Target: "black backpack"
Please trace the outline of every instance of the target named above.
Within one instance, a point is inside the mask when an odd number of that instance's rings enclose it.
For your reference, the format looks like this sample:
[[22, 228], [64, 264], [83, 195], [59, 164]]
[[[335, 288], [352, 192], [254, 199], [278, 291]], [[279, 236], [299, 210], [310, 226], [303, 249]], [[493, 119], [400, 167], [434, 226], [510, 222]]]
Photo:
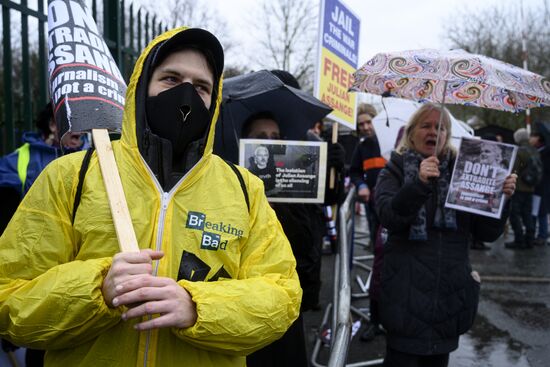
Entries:
[[530, 186], [536, 186], [541, 182], [543, 174], [543, 166], [540, 157], [539, 153], [533, 149], [532, 151], [529, 151], [529, 157], [527, 163], [523, 169], [520, 173], [520, 176], [524, 183]]

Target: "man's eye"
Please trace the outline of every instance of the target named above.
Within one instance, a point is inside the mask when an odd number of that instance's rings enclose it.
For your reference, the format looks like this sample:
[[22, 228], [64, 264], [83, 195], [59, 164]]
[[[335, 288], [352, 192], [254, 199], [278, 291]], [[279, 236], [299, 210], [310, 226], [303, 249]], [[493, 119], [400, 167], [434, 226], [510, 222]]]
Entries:
[[178, 81], [178, 79], [176, 77], [172, 76], [166, 76], [161, 79], [161, 80], [168, 83], [177, 83]]
[[194, 85], [195, 89], [200, 93], [204, 93], [209, 94], [210, 92], [209, 88], [207, 86], [203, 85]]

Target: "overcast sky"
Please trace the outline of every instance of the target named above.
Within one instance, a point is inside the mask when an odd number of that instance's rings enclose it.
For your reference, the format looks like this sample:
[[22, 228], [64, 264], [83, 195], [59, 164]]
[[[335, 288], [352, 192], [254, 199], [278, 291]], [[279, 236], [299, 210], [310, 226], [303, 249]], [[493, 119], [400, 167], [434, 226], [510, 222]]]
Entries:
[[[446, 48], [443, 41], [442, 32], [443, 22], [448, 21], [456, 11], [465, 8], [473, 11], [495, 6], [508, 6], [512, 4], [518, 4], [518, 0], [477, 0], [473, 1], [455, 0], [340, 0], [345, 4], [361, 19], [361, 31], [359, 53], [359, 63], [364, 63], [377, 52], [424, 48]], [[221, 15], [225, 16], [233, 38], [237, 38], [243, 42], [243, 48], [254, 43], [254, 35], [243, 24], [243, 19], [249, 19], [258, 2], [257, 0], [214, 0]], [[523, 0], [524, 7], [529, 8], [549, 6], [550, 0]], [[228, 63], [232, 63], [231, 56], [235, 57], [235, 53], [229, 53]]]

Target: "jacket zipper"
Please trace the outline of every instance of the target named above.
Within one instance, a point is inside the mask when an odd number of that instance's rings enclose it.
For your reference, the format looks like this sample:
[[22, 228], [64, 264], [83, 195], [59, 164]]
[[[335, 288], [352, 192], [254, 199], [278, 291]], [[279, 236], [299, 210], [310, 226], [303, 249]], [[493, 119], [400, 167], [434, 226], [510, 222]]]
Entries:
[[[432, 310], [432, 322], [436, 311], [435, 306], [437, 302], [439, 294], [439, 290], [441, 274], [441, 256], [442, 252], [441, 248], [443, 239], [442, 238], [442, 234], [440, 230], [437, 230], [438, 235], [437, 242], [437, 269], [436, 282], [435, 297], [435, 301]], [[438, 205], [438, 200], [439, 192], [437, 186], [435, 188], [435, 198], [434, 202], [435, 206], [435, 215], [437, 215]], [[429, 342], [430, 348], [430, 352], [434, 352], [433, 337], [433, 328], [432, 328]], [[444, 216], [442, 207], [441, 209], [441, 216]]]
[[[158, 224], [157, 226], [158, 230], [155, 249], [158, 251], [160, 251], [162, 247], [162, 240], [164, 228], [164, 222], [169, 201], [171, 197], [171, 193], [163, 192], [161, 198], [161, 209]], [[143, 366], [146, 367], [147, 366], [148, 354], [152, 330], [147, 331], [145, 348], [144, 355], [144, 362]], [[158, 273], [159, 261], [156, 261], [153, 271], [153, 276], [157, 276]], [[148, 316], [149, 321], [153, 316]]]
[[[158, 230], [156, 242], [156, 249], [157, 251], [161, 249], [163, 233], [164, 231], [164, 222], [169, 201], [176, 190], [184, 180], [194, 169], [204, 157], [201, 157], [197, 163], [192, 167], [189, 170], [174, 186], [168, 193], [164, 191], [158, 180], [142, 156], [140, 154], [140, 157], [161, 195], [161, 210], [158, 225], [159, 230]], [[152, 331], [150, 329], [147, 333], [145, 346], [143, 366], [146, 367], [147, 365], [148, 353]], [[154, 267], [152, 275], [156, 276], [158, 272], [159, 261], [157, 261]], [[152, 319], [150, 315], [148, 319]]]

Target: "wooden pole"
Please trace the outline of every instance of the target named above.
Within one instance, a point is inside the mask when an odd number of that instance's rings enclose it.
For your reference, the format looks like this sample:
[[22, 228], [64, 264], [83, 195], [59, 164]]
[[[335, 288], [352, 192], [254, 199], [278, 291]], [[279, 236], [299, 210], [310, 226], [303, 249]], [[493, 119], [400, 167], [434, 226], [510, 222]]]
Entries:
[[140, 251], [135, 234], [129, 211], [125, 197], [122, 184], [116, 163], [108, 133], [106, 129], [92, 129], [92, 134], [95, 147], [97, 153], [104, 182], [107, 194], [119, 245], [121, 252], [138, 252]]
[[[337, 143], [338, 137], [338, 123], [334, 122], [332, 125], [332, 140], [331, 138], [332, 144]], [[329, 188], [332, 189], [335, 187], [335, 182], [336, 172], [334, 167], [331, 167], [330, 172], [329, 184]]]
[[12, 367], [19, 367], [19, 364], [16, 357], [14, 352], [13, 351], [9, 351], [5, 354], [7, 354], [9, 360]]

